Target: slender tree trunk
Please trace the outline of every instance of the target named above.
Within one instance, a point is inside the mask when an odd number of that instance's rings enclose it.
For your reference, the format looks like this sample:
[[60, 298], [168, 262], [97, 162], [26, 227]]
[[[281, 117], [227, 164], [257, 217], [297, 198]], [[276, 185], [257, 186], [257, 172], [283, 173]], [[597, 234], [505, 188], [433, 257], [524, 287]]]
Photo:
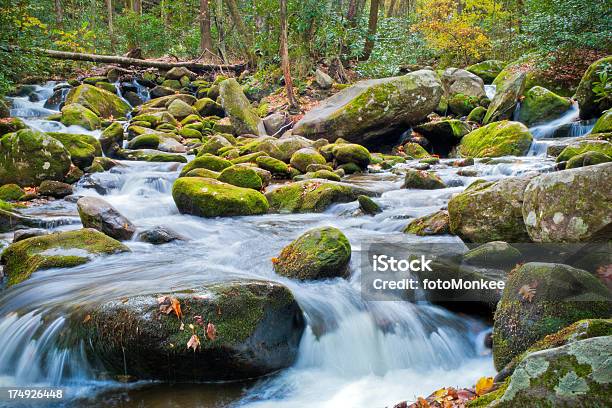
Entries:
[[107, 11], [108, 26], [110, 43], [111, 43], [111, 49], [114, 54], [115, 51], [115, 46], [116, 42], [114, 34], [113, 19], [113, 11], [112, 0], [105, 0], [106, 7]]
[[288, 101], [290, 108], [298, 108], [298, 103], [293, 92], [293, 86], [290, 68], [290, 64], [288, 50], [287, 4], [287, 0], [280, 0], [280, 53], [281, 61], [285, 82], [285, 87]]
[[349, 2], [347, 14], [347, 20], [349, 24], [349, 26], [354, 27], [357, 25], [357, 14], [358, 0], [350, 0]]
[[142, 0], [132, 0], [133, 11], [138, 14], [141, 15], [142, 13]]
[[380, 3], [380, 0], [371, 0], [370, 10], [369, 17], [367, 38], [366, 39], [362, 56], [360, 59], [363, 61], [367, 61], [372, 53], [375, 43], [375, 36], [377, 31], [378, 19], [378, 15]]
[[212, 53], [213, 49], [211, 31], [211, 22], [209, 6], [208, 0], [200, 0], [200, 13], [199, 17], [200, 23], [200, 32], [201, 36], [200, 43], [200, 49], [202, 54], [208, 53]]
[[219, 53], [224, 63], [227, 63], [227, 59], [225, 45], [225, 37], [223, 19], [224, 16], [223, 11], [223, 0], [217, 0], [215, 10], [215, 23], [217, 28], [218, 36], [218, 47]]
[[248, 59], [251, 65], [255, 65], [255, 57], [254, 53], [252, 49], [252, 44], [253, 44], [250, 32], [245, 25], [242, 19], [236, 0], [225, 0], [226, 5], [227, 4], [230, 14], [235, 26], [236, 30], [243, 38], [243, 48]]
[[62, 27], [64, 18], [63, 14], [63, 10], [61, 2], [61, 0], [54, 0], [55, 11], [56, 23], [58, 27]]

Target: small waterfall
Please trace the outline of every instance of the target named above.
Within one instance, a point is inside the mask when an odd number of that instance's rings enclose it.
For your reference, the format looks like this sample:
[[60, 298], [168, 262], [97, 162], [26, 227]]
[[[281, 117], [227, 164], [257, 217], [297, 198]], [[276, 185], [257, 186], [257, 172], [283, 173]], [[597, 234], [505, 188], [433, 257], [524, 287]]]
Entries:
[[495, 96], [497, 91], [496, 90], [497, 86], [495, 85], [484, 85], [485, 93], [488, 99], [493, 100], [493, 99]]
[[136, 92], [143, 102], [146, 102], [150, 100], [150, 93], [149, 88], [146, 87], [142, 85], [135, 79], [133, 79], [131, 83], [136, 88], [137, 92]]

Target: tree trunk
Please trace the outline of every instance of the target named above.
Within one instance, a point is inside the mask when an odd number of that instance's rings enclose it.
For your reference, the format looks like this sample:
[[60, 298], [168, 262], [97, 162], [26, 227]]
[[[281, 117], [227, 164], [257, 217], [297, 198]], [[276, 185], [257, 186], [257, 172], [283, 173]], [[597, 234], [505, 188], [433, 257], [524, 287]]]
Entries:
[[105, 0], [107, 11], [108, 26], [110, 43], [111, 43], [111, 48], [112, 52], [115, 52], [115, 40], [113, 22], [113, 11], [112, 0]]
[[349, 26], [354, 27], [356, 27], [357, 23], [357, 9], [358, 5], [357, 4], [358, 0], [350, 0], [349, 2], [347, 14], [347, 20], [349, 24]]
[[227, 63], [227, 59], [225, 45], [225, 39], [223, 17], [223, 0], [216, 0], [215, 15], [215, 22], [217, 30], [218, 36], [218, 50], [222, 60], [225, 63]]
[[377, 30], [378, 18], [378, 13], [380, 4], [380, 0], [371, 0], [370, 10], [369, 17], [367, 38], [366, 39], [362, 56], [359, 60], [367, 61], [371, 55], [375, 44], [375, 38]]
[[250, 32], [245, 25], [242, 19], [236, 0], [224, 0], [229, 9], [230, 14], [235, 26], [236, 30], [243, 38], [243, 48], [246, 55], [251, 65], [255, 65], [255, 56], [252, 47], [253, 42], [251, 37]]
[[72, 60], [77, 61], [87, 61], [99, 63], [106, 63], [115, 64], [123, 66], [150, 67], [166, 70], [176, 67], [185, 67], [195, 72], [202, 72], [224, 70], [233, 71], [240, 74], [246, 67], [245, 63], [220, 65], [216, 64], [206, 64], [188, 61], [176, 62], [169, 62], [131, 58], [127, 57], [79, 53], [59, 51], [39, 48], [28, 50], [15, 47], [6, 51], [35, 52], [56, 59]]
[[142, 13], [142, 0], [132, 0], [133, 11], [137, 14], [141, 15]]
[[200, 0], [200, 13], [199, 17], [200, 23], [200, 32], [201, 36], [200, 43], [200, 49], [202, 54], [213, 53], [213, 49], [211, 31], [211, 22], [209, 6], [208, 0]]
[[386, 14], [387, 17], [391, 17], [395, 16], [395, 11], [397, 0], [391, 0], [389, 4], [387, 9]]
[[293, 86], [290, 68], [288, 49], [287, 5], [287, 0], [280, 0], [280, 54], [283, 73], [285, 81], [285, 87], [289, 106], [294, 109], [298, 108], [298, 104], [293, 92]]
[[61, 0], [54, 0], [55, 11], [56, 23], [58, 27], [62, 27], [64, 18], [63, 15], [63, 9], [61, 4]]

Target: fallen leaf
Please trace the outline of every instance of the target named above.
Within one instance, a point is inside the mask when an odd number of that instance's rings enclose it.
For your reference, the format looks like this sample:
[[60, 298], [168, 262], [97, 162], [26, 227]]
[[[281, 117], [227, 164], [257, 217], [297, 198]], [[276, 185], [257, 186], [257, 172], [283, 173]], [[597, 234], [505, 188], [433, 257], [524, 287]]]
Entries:
[[182, 317], [182, 313], [180, 303], [177, 298], [172, 298], [172, 308], [175, 313], [180, 320]]
[[181, 320], [181, 326], [180, 324], [179, 330], [183, 331], [184, 329], [184, 324]]
[[82, 323], [86, 323], [91, 320], [91, 316], [89, 315], [90, 314], [86, 315]]
[[274, 257], [272, 258], [271, 259], [272, 263], [274, 264], [278, 264], [280, 261], [278, 257]]
[[179, 300], [168, 296], [159, 296], [157, 300], [159, 307], [159, 311], [165, 314], [169, 314], [172, 312], [174, 312], [180, 320], [182, 317], [182, 313]]
[[493, 386], [493, 377], [481, 377], [477, 382], [475, 386], [475, 390], [477, 395], [480, 396], [486, 394]]
[[195, 353], [200, 346], [200, 341], [199, 337], [195, 334], [193, 334], [187, 344], [187, 348], [190, 349], [191, 347], [194, 351]]
[[430, 404], [427, 401], [427, 400], [422, 397], [418, 397], [417, 402], [417, 407], [420, 408], [430, 408]]
[[520, 288], [518, 293], [520, 294], [523, 300], [527, 300], [528, 302], [532, 301], [536, 293], [536, 289], [538, 285], [537, 281], [532, 282], [534, 283], [524, 285]]
[[206, 335], [208, 339], [212, 341], [215, 340], [217, 332], [216, 333], [216, 328], [214, 324], [209, 322], [206, 328]]

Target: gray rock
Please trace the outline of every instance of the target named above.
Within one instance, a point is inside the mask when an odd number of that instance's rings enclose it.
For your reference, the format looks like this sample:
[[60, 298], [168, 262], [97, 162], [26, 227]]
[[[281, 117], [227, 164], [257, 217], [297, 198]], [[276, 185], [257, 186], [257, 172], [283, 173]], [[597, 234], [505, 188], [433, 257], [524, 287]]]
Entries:
[[107, 202], [100, 198], [94, 197], [83, 197], [77, 201], [77, 207], [82, 223], [85, 228], [93, 228], [98, 230], [113, 238], [120, 240], [127, 240], [131, 239], [135, 232], [135, 226], [126, 218]]
[[164, 226], [159, 226], [140, 232], [137, 237], [139, 241], [147, 242], [156, 245], [172, 242], [176, 240], [185, 240], [185, 238], [173, 230]]
[[330, 89], [332, 86], [334, 82], [332, 78], [327, 74], [319, 69], [317, 69], [315, 73], [315, 81], [318, 86], [322, 89]]
[[262, 119], [266, 130], [269, 135], [276, 135], [287, 123], [287, 117], [280, 113], [274, 113]]
[[22, 240], [38, 236], [47, 235], [51, 233], [47, 230], [40, 228], [30, 228], [32, 229], [27, 229], [15, 231], [13, 238], [13, 243], [18, 242]]

